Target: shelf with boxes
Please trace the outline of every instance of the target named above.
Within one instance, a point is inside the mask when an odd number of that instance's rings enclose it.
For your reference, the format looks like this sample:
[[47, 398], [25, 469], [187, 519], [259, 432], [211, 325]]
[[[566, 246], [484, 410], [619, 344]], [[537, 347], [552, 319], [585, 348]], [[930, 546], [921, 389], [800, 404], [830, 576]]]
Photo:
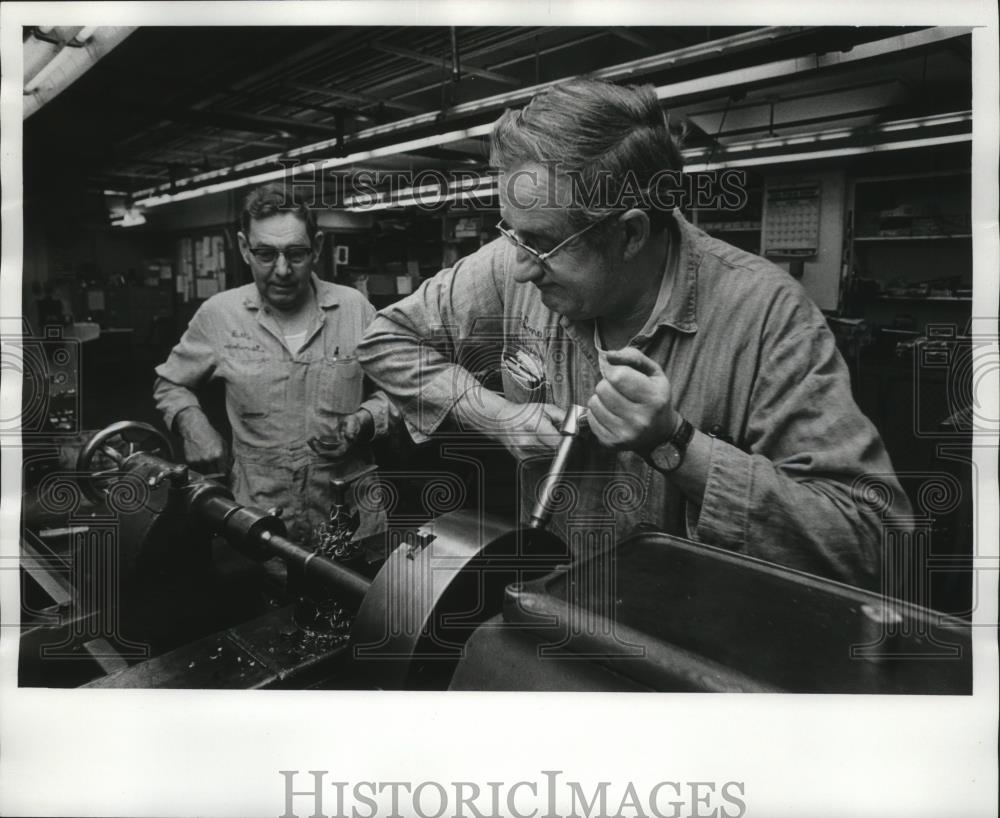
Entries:
[[763, 223], [764, 180], [760, 175], [746, 171], [745, 184], [740, 188], [746, 194], [738, 200], [737, 207], [692, 208], [688, 217], [694, 224], [707, 233], [728, 243], [755, 254], [760, 254]]
[[[427, 213], [413, 209], [385, 215], [379, 218], [368, 235], [352, 237], [357, 247], [346, 252], [338, 246], [343, 258], [334, 258], [335, 281], [355, 286], [363, 291], [375, 306], [383, 307], [414, 291], [425, 280], [469, 254], [499, 235], [494, 226], [499, 219], [499, 211], [495, 208], [477, 208], [474, 213], [465, 208], [461, 210]], [[363, 246], [364, 253], [356, 252]]]
[[442, 250], [441, 263], [443, 267], [451, 266], [459, 259], [475, 251], [498, 236], [500, 232], [494, 227], [500, 220], [499, 208], [478, 208], [474, 214], [465, 209], [457, 212], [451, 211], [441, 215], [441, 234], [440, 238]]
[[845, 313], [863, 317], [879, 329], [902, 328], [920, 334], [928, 324], [948, 323], [962, 329], [971, 314], [972, 286], [971, 175], [965, 169], [892, 176], [859, 178], [852, 181], [848, 224], [849, 238], [846, 244], [848, 278], [843, 307]]
[[351, 269], [350, 281], [341, 281], [356, 287], [364, 293], [375, 306], [381, 308], [410, 293], [417, 288], [423, 278], [437, 271], [440, 255], [439, 227], [436, 220], [431, 216], [417, 212], [402, 211], [382, 216], [375, 223], [367, 240], [367, 250], [362, 259], [365, 269]]

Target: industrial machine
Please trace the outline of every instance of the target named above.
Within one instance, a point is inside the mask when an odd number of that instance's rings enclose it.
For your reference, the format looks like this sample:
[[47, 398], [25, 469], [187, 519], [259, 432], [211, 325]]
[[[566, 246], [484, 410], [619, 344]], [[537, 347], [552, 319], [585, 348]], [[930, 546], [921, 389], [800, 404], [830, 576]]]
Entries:
[[[71, 483], [44, 476], [25, 499], [20, 684], [46, 686], [240, 688], [346, 688], [764, 692], [971, 693], [971, 640], [969, 622], [897, 600], [654, 531], [639, 531], [621, 543], [572, 558], [568, 546], [545, 527], [585, 422], [578, 408], [567, 414], [562, 441], [527, 527], [467, 510], [453, 511], [418, 525], [392, 525], [385, 534], [351, 542], [356, 521], [346, 503], [346, 488], [354, 481], [378, 479], [370, 469], [334, 483], [332, 512], [315, 543], [292, 543], [277, 512], [241, 506], [221, 483], [174, 463], [168, 440], [152, 427], [125, 421], [102, 430], [82, 448]], [[218, 570], [219, 554], [231, 565], [278, 558], [288, 570], [283, 597], [244, 591], [239, 570]], [[52, 501], [76, 486], [69, 513]]]

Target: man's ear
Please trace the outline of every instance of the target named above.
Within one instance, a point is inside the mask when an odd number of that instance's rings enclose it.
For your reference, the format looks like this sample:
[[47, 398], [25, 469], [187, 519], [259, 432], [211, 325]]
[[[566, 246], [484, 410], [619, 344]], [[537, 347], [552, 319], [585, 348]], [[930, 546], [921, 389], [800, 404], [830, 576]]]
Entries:
[[250, 265], [251, 261], [251, 255], [249, 251], [249, 244], [245, 235], [241, 230], [237, 234], [238, 244], [240, 253], [246, 264]]
[[320, 257], [324, 241], [324, 234], [321, 230], [316, 232], [313, 242], [313, 252], [316, 259]]
[[619, 220], [625, 230], [623, 251], [624, 259], [628, 261], [636, 257], [646, 244], [650, 236], [651, 230], [648, 214], [636, 207], [623, 213]]

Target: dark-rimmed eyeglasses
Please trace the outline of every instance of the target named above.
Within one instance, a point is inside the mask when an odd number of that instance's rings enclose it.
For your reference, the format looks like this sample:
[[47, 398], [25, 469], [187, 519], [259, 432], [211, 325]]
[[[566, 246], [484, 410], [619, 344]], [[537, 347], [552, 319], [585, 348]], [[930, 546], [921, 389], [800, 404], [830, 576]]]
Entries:
[[540, 264], [545, 265], [559, 251], [598, 225], [617, 213], [611, 212], [564, 239], [550, 250], [544, 252], [526, 243], [518, 237], [514, 230], [507, 226], [502, 218], [495, 227], [503, 236], [516, 246], [529, 254]]
[[277, 262], [279, 255], [283, 256], [289, 266], [300, 267], [308, 263], [312, 256], [312, 247], [295, 246], [279, 250], [275, 248], [267, 247], [249, 248], [249, 251], [262, 266], [271, 267]]

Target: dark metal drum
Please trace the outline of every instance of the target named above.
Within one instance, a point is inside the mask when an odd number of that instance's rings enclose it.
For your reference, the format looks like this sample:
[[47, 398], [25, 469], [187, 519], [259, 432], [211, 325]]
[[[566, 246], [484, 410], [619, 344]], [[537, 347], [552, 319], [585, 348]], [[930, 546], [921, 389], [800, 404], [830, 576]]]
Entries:
[[506, 587], [542, 576], [569, 559], [565, 544], [557, 537], [539, 528], [511, 529], [509, 523], [465, 510], [438, 517], [420, 530], [411, 542], [400, 546], [389, 557], [361, 605], [351, 635], [352, 656], [375, 686], [384, 688], [437, 689], [446, 687], [470, 635], [487, 619], [500, 611]]

